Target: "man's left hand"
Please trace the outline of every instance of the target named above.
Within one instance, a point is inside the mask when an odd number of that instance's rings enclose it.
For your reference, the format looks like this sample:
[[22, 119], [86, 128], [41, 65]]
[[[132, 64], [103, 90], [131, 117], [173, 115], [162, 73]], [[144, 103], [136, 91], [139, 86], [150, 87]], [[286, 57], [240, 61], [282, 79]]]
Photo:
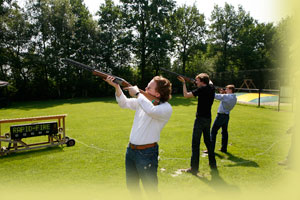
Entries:
[[136, 86], [131, 86], [133, 87], [128, 87], [124, 88], [124, 89], [129, 91], [129, 95], [132, 97], [135, 97], [138, 92], [139, 92], [139, 88]]

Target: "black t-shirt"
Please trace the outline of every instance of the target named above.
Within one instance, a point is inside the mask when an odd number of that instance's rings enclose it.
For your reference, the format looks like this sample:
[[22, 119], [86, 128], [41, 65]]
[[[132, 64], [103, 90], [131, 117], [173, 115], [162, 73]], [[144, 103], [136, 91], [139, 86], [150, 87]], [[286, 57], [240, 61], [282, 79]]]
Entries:
[[209, 84], [210, 85], [200, 87], [192, 91], [193, 95], [196, 97], [198, 97], [198, 101], [196, 117], [200, 117], [209, 118], [211, 119], [211, 107], [213, 103], [215, 95], [215, 89], [213, 85]]

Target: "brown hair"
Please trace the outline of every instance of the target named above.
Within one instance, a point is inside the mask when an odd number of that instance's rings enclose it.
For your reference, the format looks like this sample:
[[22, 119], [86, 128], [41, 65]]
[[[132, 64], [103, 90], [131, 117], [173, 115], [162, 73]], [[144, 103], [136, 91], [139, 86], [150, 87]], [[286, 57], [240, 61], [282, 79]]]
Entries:
[[156, 82], [156, 90], [160, 95], [160, 100], [161, 102], [165, 102], [169, 100], [171, 98], [172, 86], [172, 85], [169, 80], [161, 76], [156, 76], [152, 79]]
[[227, 85], [226, 88], [230, 89], [232, 92], [233, 94], [235, 91], [235, 87], [232, 83], [231, 85]]
[[209, 83], [209, 75], [205, 73], [201, 73], [199, 74], [195, 77], [200, 79], [200, 82], [203, 82], [208, 85]]

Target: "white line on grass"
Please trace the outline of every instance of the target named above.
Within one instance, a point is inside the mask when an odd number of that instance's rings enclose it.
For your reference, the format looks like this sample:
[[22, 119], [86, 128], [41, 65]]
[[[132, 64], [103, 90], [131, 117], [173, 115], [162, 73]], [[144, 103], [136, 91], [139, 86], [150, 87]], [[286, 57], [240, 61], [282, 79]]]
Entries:
[[93, 145], [94, 144], [90, 145], [86, 144], [82, 142], [77, 139], [75, 139], [75, 141], [87, 147], [95, 149], [99, 151], [109, 151], [104, 149], [103, 149]]

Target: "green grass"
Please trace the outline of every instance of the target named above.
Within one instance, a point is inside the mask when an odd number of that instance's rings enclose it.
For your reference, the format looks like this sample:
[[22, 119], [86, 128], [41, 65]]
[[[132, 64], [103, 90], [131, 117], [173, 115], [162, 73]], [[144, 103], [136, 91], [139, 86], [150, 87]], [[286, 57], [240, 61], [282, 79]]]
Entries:
[[[67, 188], [72, 190], [72, 198], [76, 199], [80, 190], [84, 190], [93, 199], [101, 198], [100, 191], [105, 192], [112, 188], [119, 188], [121, 196], [126, 197], [125, 172], [125, 151], [128, 141], [134, 115], [134, 111], [119, 108], [114, 98], [103, 98], [99, 99], [79, 99], [44, 101], [13, 103], [10, 107], [0, 109], [0, 119], [5, 119], [63, 114], [67, 114], [66, 121], [66, 135], [76, 140], [76, 145], [72, 147], [57, 147], [16, 153], [0, 157], [1, 191], [9, 189], [13, 192], [16, 185], [26, 188], [37, 186], [42, 188], [39, 192], [50, 192], [47, 190], [63, 191]], [[229, 131], [229, 140], [228, 155], [217, 151], [217, 163], [220, 176], [212, 177], [208, 165], [208, 157], [200, 157], [200, 178], [187, 174], [176, 174], [177, 169], [189, 167], [191, 152], [191, 137], [197, 102], [196, 99], [186, 99], [176, 96], [170, 101], [173, 107], [173, 115], [161, 134], [160, 147], [160, 157], [158, 173], [159, 181], [159, 187], [162, 191], [172, 189], [178, 192], [183, 191], [191, 191], [197, 195], [207, 195], [207, 192], [216, 193], [221, 187], [228, 191], [235, 191], [242, 192], [251, 190], [256, 191], [268, 191], [275, 187], [291, 172], [276, 164], [285, 158], [290, 144], [290, 135], [284, 134], [291, 124], [293, 112], [278, 112], [273, 108], [267, 107], [259, 108], [247, 105], [236, 105], [230, 116]], [[214, 120], [219, 103], [215, 101], [212, 111]], [[220, 131], [217, 137], [216, 149], [220, 149], [221, 135]], [[2, 134], [8, 131], [9, 126], [1, 126]], [[206, 149], [202, 138], [200, 149]], [[162, 193], [166, 196], [173, 196], [168, 193]], [[31, 189], [32, 194], [38, 191]], [[172, 195], [180, 199], [180, 195]]]

